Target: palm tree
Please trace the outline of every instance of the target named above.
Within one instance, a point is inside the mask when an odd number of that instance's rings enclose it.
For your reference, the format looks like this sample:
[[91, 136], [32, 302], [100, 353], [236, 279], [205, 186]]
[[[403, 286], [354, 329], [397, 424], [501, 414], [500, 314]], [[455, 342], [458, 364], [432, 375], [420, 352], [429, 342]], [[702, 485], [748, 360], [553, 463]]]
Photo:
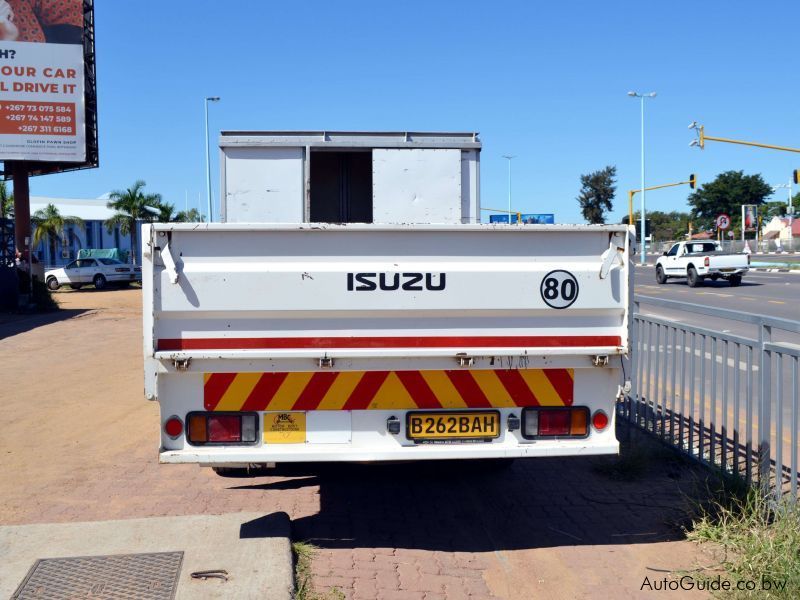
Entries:
[[14, 200], [13, 193], [9, 192], [5, 181], [0, 180], [0, 218], [13, 218]]
[[179, 222], [200, 223], [205, 221], [205, 217], [196, 208], [192, 208], [187, 211], [182, 211], [178, 212], [175, 218], [175, 221]]
[[56, 241], [60, 240], [64, 232], [65, 225], [74, 225], [85, 226], [83, 220], [74, 216], [62, 216], [56, 206], [52, 204], [48, 204], [44, 209], [37, 210], [33, 215], [31, 219], [32, 223], [36, 226], [33, 237], [33, 246], [36, 247], [46, 236], [48, 240], [51, 258], [55, 256], [55, 247]]
[[166, 223], [173, 222], [178, 220], [175, 211], [175, 205], [165, 202], [159, 204], [156, 208], [158, 208], [159, 212], [157, 219], [159, 222]]
[[160, 213], [161, 198], [160, 194], [145, 194], [143, 190], [146, 184], [143, 180], [137, 180], [131, 187], [123, 191], [112, 191], [107, 207], [118, 212], [104, 223], [110, 234], [117, 225], [122, 235], [131, 234], [132, 262], [136, 263], [138, 229], [136, 221], [151, 221]]

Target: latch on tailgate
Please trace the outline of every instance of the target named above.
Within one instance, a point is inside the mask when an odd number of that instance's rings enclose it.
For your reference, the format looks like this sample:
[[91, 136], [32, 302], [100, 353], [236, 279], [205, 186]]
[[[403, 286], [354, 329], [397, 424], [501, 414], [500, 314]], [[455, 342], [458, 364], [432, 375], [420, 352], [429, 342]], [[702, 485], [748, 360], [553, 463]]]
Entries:
[[187, 371], [191, 363], [191, 358], [173, 358], [173, 364], [176, 370], [181, 371]]
[[621, 246], [622, 243], [615, 234], [610, 240], [608, 249], [601, 255], [602, 262], [600, 272], [600, 279], [605, 279], [608, 275], [614, 263], [618, 261], [622, 265], [624, 266], [624, 262], [623, 258], [625, 250], [624, 246]]
[[158, 235], [160, 238], [164, 237], [168, 238], [164, 244], [162, 239], [160, 245], [161, 257], [170, 280], [170, 282], [174, 284], [178, 282], [179, 274], [176, 262], [172, 255], [170, 246], [171, 240], [165, 232], [159, 232]]

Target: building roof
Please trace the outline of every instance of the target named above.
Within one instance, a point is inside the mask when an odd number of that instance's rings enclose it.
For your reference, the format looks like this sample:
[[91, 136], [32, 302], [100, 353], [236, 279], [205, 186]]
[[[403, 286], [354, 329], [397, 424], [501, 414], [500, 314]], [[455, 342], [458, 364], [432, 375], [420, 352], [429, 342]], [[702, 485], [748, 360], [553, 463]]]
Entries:
[[30, 196], [30, 210], [32, 215], [38, 210], [43, 209], [49, 204], [55, 205], [62, 216], [73, 216], [85, 220], [104, 220], [108, 219], [114, 215], [115, 211], [106, 207], [108, 200], [103, 198], [93, 199], [59, 198], [38, 196]]

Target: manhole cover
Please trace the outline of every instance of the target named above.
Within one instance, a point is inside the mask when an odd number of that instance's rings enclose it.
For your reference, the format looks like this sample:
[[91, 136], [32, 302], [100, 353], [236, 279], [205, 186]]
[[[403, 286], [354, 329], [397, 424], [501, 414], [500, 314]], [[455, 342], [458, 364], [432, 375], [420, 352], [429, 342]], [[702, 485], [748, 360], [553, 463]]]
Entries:
[[72, 599], [85, 598], [111, 600], [117, 599], [170, 600], [174, 598], [183, 557], [183, 552], [157, 553], [38, 559], [11, 599], [21, 599]]

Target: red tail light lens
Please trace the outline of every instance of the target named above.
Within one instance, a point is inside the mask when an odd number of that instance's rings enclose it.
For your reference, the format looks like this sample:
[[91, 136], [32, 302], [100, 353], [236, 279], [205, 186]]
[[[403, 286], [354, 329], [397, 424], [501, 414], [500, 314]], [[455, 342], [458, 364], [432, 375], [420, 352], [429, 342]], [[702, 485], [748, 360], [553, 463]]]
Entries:
[[164, 424], [164, 431], [169, 437], [174, 439], [180, 436], [183, 432], [183, 423], [179, 417], [175, 416], [171, 416]]
[[241, 441], [241, 418], [237, 416], [227, 415], [222, 416], [208, 416], [208, 441], [213, 442], [237, 442]]
[[568, 435], [570, 428], [570, 410], [552, 410], [550, 411], [541, 411], [539, 417], [539, 436], [551, 436]]
[[710, 259], [709, 257], [705, 257], [704, 260], [704, 265], [705, 267], [709, 267], [710, 263]]
[[217, 444], [233, 445], [242, 444], [251, 444], [257, 442], [258, 416], [254, 413], [219, 413], [197, 412], [187, 415], [187, 440], [194, 445]]

